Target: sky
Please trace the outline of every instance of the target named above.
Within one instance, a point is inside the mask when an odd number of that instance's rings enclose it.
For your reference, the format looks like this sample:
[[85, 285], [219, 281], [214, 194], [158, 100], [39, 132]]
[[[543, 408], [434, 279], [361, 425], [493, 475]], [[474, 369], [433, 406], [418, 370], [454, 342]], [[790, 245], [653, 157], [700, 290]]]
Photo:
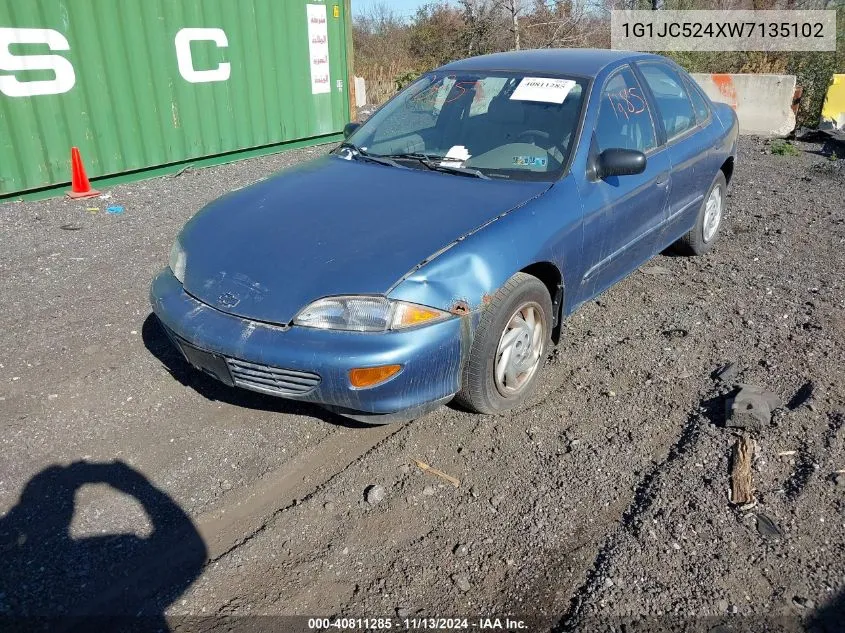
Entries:
[[353, 16], [377, 4], [384, 4], [390, 7], [396, 14], [404, 16], [412, 16], [419, 7], [432, 0], [352, 0], [351, 5]]

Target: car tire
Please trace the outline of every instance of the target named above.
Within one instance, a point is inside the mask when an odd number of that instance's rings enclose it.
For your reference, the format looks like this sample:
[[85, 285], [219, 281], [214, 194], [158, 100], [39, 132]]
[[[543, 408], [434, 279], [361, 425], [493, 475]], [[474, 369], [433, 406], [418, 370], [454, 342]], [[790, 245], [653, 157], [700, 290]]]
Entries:
[[546, 286], [535, 277], [524, 273], [517, 273], [509, 279], [493, 297], [482, 313], [469, 354], [462, 371], [462, 389], [456, 397], [458, 403], [475, 412], [489, 414], [504, 412], [520, 405], [535, 388], [551, 339], [552, 307], [550, 296]]
[[675, 243], [675, 250], [681, 254], [690, 255], [702, 255], [710, 251], [718, 239], [719, 233], [725, 210], [727, 187], [727, 182], [723, 171], [719, 170], [700, 207], [695, 226], [685, 235]]

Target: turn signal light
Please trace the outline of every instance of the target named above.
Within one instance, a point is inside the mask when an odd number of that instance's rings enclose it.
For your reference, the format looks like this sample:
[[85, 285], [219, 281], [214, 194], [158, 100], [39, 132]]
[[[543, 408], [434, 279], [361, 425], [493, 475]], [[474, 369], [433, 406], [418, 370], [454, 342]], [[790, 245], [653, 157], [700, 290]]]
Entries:
[[363, 368], [356, 368], [349, 371], [349, 379], [352, 386], [358, 388], [372, 387], [385, 381], [399, 372], [403, 366], [396, 364], [375, 367]]
[[397, 303], [394, 318], [393, 329], [411, 327], [432, 321], [441, 319], [450, 315], [439, 310], [413, 304], [404, 303]]

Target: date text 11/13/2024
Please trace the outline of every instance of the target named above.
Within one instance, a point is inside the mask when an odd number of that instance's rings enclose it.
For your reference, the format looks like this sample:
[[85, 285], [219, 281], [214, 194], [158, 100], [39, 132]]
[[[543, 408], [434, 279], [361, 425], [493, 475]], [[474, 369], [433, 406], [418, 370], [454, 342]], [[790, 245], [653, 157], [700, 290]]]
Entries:
[[333, 629], [348, 630], [388, 630], [394, 628], [405, 630], [464, 630], [469, 629], [515, 631], [527, 629], [527, 625], [523, 620], [507, 618], [481, 617], [473, 619], [468, 618], [412, 617], [408, 618], [351, 618], [308, 618], [308, 630], [325, 631]]

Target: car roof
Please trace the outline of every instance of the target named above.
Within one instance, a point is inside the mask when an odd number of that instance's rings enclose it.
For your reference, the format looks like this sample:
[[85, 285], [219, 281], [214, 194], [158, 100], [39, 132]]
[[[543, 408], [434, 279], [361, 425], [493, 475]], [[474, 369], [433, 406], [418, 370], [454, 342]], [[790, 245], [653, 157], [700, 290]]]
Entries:
[[609, 64], [620, 61], [650, 58], [665, 59], [654, 55], [630, 51], [599, 49], [539, 49], [505, 52], [473, 57], [451, 62], [438, 69], [452, 71], [511, 71], [564, 74], [594, 77]]

